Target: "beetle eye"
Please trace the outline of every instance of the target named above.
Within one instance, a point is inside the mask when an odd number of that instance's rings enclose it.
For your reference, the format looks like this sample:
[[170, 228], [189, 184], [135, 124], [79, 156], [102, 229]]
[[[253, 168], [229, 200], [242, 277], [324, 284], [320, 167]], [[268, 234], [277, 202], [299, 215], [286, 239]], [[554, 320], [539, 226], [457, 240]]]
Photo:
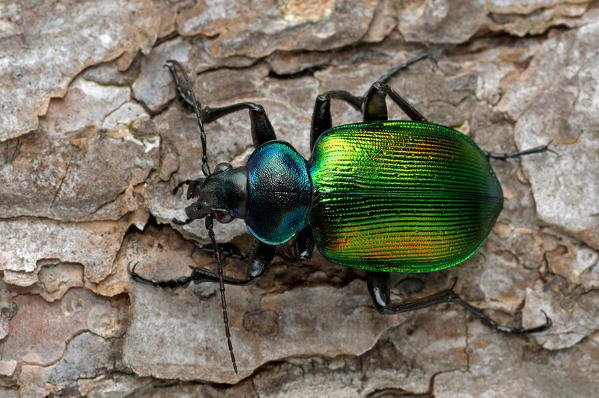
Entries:
[[220, 223], [225, 224], [230, 222], [235, 218], [227, 211], [216, 211], [214, 212], [215, 216], [215, 219]]
[[218, 163], [215, 168], [214, 173], [217, 173], [229, 170], [233, 167], [230, 164], [226, 163]]

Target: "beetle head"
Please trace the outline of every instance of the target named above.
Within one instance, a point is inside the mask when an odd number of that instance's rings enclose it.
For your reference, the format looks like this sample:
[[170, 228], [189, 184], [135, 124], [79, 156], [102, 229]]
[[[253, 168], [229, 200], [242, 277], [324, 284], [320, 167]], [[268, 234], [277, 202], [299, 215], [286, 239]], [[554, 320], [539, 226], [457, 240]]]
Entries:
[[186, 213], [189, 219], [203, 218], [210, 213], [214, 213], [216, 220], [222, 223], [227, 223], [236, 218], [244, 218], [246, 213], [247, 191], [247, 167], [234, 168], [229, 164], [218, 164], [213, 173], [204, 179], [198, 180], [196, 184], [189, 186], [187, 195], [188, 199], [197, 198], [197, 202], [186, 208]]

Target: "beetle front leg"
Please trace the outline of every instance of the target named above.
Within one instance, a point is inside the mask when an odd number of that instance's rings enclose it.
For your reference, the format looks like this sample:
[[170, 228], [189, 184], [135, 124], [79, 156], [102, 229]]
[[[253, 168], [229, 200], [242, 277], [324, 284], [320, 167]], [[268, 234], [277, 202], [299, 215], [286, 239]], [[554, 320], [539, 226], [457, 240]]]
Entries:
[[[266, 142], [276, 139], [274, 130], [266, 114], [264, 109], [261, 105], [249, 102], [240, 103], [218, 108], [211, 108], [207, 106], [202, 108], [200, 104], [193, 101], [193, 94], [191, 91], [191, 85], [188, 81], [182, 65], [175, 61], [169, 60], [166, 65], [172, 75], [178, 94], [183, 103], [189, 107], [196, 110], [200, 117], [202, 123], [209, 123], [218, 119], [230, 113], [245, 109], [249, 111], [253, 141], [255, 147], [257, 147]], [[181, 82], [186, 82], [185, 86]], [[197, 105], [198, 109], [195, 109]]]
[[[250, 250], [248, 263], [247, 277], [244, 279], [230, 277], [223, 275], [223, 283], [233, 285], [247, 285], [256, 282], [262, 275], [274, 257], [275, 253], [275, 247], [264, 243], [255, 239]], [[207, 269], [192, 267], [191, 275], [169, 280], [158, 280], [143, 277], [135, 272], [135, 264], [131, 269], [128, 265], [128, 271], [130, 275], [134, 280], [161, 288], [178, 288], [188, 286], [190, 282], [198, 283], [203, 282], [219, 282], [219, 275]], [[198, 248], [203, 249], [203, 245], [193, 242]]]
[[527, 334], [539, 332], [546, 330], [551, 327], [552, 323], [551, 319], [543, 312], [546, 318], [546, 322], [542, 325], [532, 328], [513, 328], [499, 324], [484, 314], [482, 310], [469, 304], [453, 291], [453, 286], [451, 288], [423, 298], [395, 305], [391, 305], [389, 291], [389, 273], [368, 271], [367, 276], [368, 289], [376, 309], [383, 314], [393, 314], [412, 311], [443, 303], [455, 303], [460, 305], [477, 317], [486, 325], [492, 329], [499, 332], [509, 334]]
[[[221, 255], [221, 256], [225, 257], [238, 259], [244, 262], [248, 262], [250, 255], [247, 253], [243, 252], [235, 245], [231, 243], [218, 243], [218, 249]], [[204, 252], [214, 254], [214, 249], [212, 244], [201, 244], [194, 242], [197, 249]]]
[[211, 108], [207, 106], [202, 108], [201, 113], [202, 119], [205, 123], [209, 123], [218, 119], [228, 114], [245, 109], [249, 110], [251, 132], [254, 146], [257, 147], [265, 143], [276, 139], [276, 135], [268, 117], [263, 107], [258, 104], [250, 102], [244, 102], [217, 108]]

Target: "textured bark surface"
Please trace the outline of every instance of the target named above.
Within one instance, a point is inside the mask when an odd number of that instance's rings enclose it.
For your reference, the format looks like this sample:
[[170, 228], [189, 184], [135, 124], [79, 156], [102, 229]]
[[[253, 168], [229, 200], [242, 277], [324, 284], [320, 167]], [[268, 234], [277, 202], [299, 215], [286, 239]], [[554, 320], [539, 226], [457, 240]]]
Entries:
[[[394, 0], [262, 1], [236, 0], [36, 1], [16, 2], [0, 0], [0, 269], [0, 396], [179, 397], [211, 396], [286, 397], [327, 396], [352, 397], [592, 397], [599, 389], [599, 160], [599, 2], [587, 0]], [[503, 152], [550, 143], [556, 152], [491, 163], [504, 189], [505, 207], [483, 248], [463, 265], [432, 274], [394, 274], [392, 292], [395, 301], [427, 295], [450, 285], [457, 278], [456, 292], [503, 323], [531, 327], [544, 322], [543, 310], [553, 321], [553, 328], [526, 339], [495, 333], [459, 308], [447, 305], [394, 316], [379, 315], [371, 304], [363, 272], [327, 263], [317, 252], [309, 266], [291, 265], [278, 256], [255, 286], [227, 288], [228, 314], [240, 373], [234, 374], [226, 345], [218, 287], [213, 284], [190, 285], [187, 289], [163, 290], [132, 282], [127, 273], [128, 264], [137, 264], [139, 273], [164, 280], [190, 274], [189, 265], [215, 268], [213, 257], [195, 250], [191, 240], [206, 241], [203, 221], [180, 227], [169, 220], [182, 217], [187, 201], [170, 191], [180, 181], [201, 175], [201, 145], [195, 116], [179, 103], [164, 61], [174, 59], [185, 65], [202, 105], [219, 106], [248, 100], [263, 104], [279, 139], [292, 143], [305, 157], [309, 157], [309, 129], [314, 100], [320, 92], [338, 89], [361, 95], [380, 75], [425, 50], [435, 58], [416, 63], [389, 82], [430, 120], [466, 133], [485, 150]], [[247, 112], [239, 112], [206, 125], [210, 166], [224, 161], [242, 165], [253, 151]], [[214, 227], [219, 240], [247, 249], [251, 240], [243, 221]], [[337, 101], [332, 106], [335, 125], [361, 120], [358, 112]], [[225, 272], [242, 276], [245, 267], [239, 260], [227, 259]], [[395, 106], [389, 105], [391, 119], [406, 118]]]

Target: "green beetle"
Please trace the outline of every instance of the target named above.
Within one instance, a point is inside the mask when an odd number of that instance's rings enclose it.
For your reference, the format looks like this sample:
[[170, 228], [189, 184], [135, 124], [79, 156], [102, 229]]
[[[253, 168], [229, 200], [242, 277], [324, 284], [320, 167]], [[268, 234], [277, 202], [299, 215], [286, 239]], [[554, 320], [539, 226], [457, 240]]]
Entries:
[[[278, 141], [264, 109], [258, 104], [245, 102], [219, 108], [199, 107], [182, 66], [172, 60], [168, 64], [181, 98], [196, 111], [203, 144], [202, 169], [206, 177], [181, 182], [175, 189], [188, 184], [187, 199], [198, 198], [186, 211], [187, 220], [173, 222], [185, 224], [204, 217], [218, 266], [218, 273], [196, 267], [190, 276], [169, 280], [153, 280], [142, 277], [133, 270], [128, 271], [134, 279], [160, 287], [173, 288], [204, 281], [220, 282], [226, 330], [232, 361], [236, 369], [229, 333], [223, 284], [242, 285], [256, 282], [275, 255], [275, 247], [294, 239], [293, 244], [296, 262], [309, 262], [315, 244], [326, 259], [341, 265], [367, 270], [368, 290], [378, 311], [389, 314], [413, 310], [444, 302], [454, 302], [463, 306], [492, 328], [500, 332], [523, 334], [546, 330], [552, 324], [548, 316], [544, 325], [528, 329], [501, 326], [459, 297], [452, 288], [415, 301], [391, 305], [389, 295], [389, 272], [428, 272], [450, 267], [462, 262], [475, 253], [485, 240], [502, 209], [503, 192], [488, 159], [515, 157], [549, 150], [547, 145], [512, 153], [496, 154], [484, 152], [470, 139], [456, 130], [429, 122], [386, 83], [393, 74], [428, 56], [424, 53], [391, 71], [373, 84], [364, 96], [355, 96], [345, 91], [330, 91], [317, 97], [312, 120], [311, 138], [312, 156], [308, 162], [288, 143]], [[245, 166], [234, 168], [228, 164], [219, 164], [212, 174], [208, 168], [203, 124], [244, 108], [249, 110], [253, 141], [256, 148]], [[219, 247], [214, 239], [213, 218], [223, 223], [241, 217], [255, 238], [249, 255], [242, 257], [248, 261], [247, 278], [239, 279], [222, 275]], [[331, 99], [340, 99], [361, 110], [364, 122], [332, 127], [330, 108]], [[385, 99], [388, 95], [412, 121], [388, 121]]]

